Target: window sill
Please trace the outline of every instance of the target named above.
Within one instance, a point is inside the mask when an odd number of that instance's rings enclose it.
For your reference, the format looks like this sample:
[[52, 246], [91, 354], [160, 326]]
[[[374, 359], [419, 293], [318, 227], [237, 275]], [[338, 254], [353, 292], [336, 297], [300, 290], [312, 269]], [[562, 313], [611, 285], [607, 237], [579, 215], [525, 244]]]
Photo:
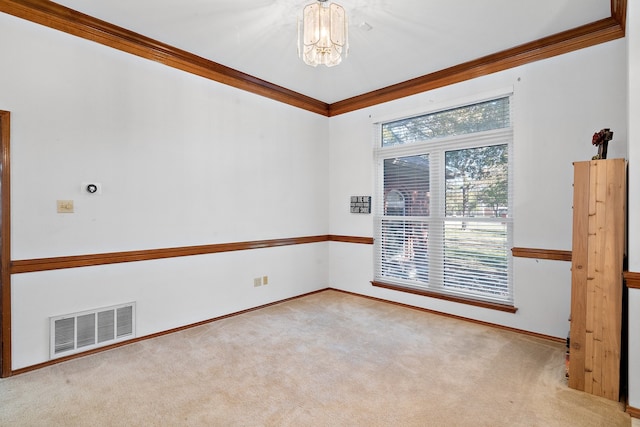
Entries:
[[435, 298], [484, 308], [512, 313], [516, 313], [518, 309], [515, 306], [489, 302], [438, 293], [421, 289], [399, 286], [401, 285], [390, 284], [376, 281], [372, 281], [371, 284], [375, 287], [379, 287], [397, 291]]

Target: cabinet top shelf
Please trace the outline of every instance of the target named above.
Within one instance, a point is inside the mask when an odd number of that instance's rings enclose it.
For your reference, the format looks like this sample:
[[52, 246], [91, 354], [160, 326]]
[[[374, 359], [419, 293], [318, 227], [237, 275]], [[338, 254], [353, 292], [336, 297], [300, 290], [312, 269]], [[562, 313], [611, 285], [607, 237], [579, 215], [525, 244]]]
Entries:
[[592, 163], [605, 162], [613, 163], [622, 162], [626, 163], [628, 161], [624, 158], [614, 158], [612, 159], [605, 159], [593, 160], [577, 161], [573, 162], [574, 165], [588, 163], [588, 164]]

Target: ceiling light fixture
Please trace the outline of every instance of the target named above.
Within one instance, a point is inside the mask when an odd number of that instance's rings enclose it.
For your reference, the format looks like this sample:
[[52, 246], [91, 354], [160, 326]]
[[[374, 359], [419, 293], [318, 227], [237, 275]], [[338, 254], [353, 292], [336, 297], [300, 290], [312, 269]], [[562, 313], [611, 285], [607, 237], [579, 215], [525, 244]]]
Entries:
[[298, 53], [305, 63], [314, 67], [320, 64], [330, 67], [337, 65], [348, 55], [348, 42], [347, 17], [343, 7], [334, 3], [329, 3], [325, 0], [320, 0], [304, 7], [302, 21], [298, 20]]

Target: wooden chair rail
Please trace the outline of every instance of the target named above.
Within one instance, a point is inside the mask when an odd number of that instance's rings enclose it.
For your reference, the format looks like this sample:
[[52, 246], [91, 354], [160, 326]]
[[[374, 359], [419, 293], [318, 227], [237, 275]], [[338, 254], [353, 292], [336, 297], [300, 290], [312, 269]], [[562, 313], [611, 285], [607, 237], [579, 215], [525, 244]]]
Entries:
[[640, 273], [638, 272], [632, 272], [626, 271], [623, 275], [625, 282], [627, 287], [631, 289], [640, 289]]
[[517, 247], [513, 247], [512, 250], [512, 255], [515, 257], [528, 258], [541, 259], [563, 261], [571, 261], [572, 257], [572, 252], [564, 250], [541, 249]]
[[373, 244], [373, 238], [367, 237], [332, 235], [319, 235], [312, 236], [227, 243], [170, 248], [82, 255], [10, 261], [10, 274], [14, 274], [72, 268], [141, 261], [146, 261], [158, 259], [209, 254], [284, 246], [332, 241], [359, 244]]

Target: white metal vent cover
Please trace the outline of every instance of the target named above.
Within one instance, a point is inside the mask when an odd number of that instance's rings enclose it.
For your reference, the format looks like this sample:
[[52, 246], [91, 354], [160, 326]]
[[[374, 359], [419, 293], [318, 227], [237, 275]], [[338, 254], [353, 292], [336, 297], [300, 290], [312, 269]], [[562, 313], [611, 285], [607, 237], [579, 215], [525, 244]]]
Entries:
[[92, 349], [127, 340], [135, 337], [135, 303], [128, 303], [119, 305], [70, 314], [52, 317], [50, 319], [50, 358], [52, 359]]

